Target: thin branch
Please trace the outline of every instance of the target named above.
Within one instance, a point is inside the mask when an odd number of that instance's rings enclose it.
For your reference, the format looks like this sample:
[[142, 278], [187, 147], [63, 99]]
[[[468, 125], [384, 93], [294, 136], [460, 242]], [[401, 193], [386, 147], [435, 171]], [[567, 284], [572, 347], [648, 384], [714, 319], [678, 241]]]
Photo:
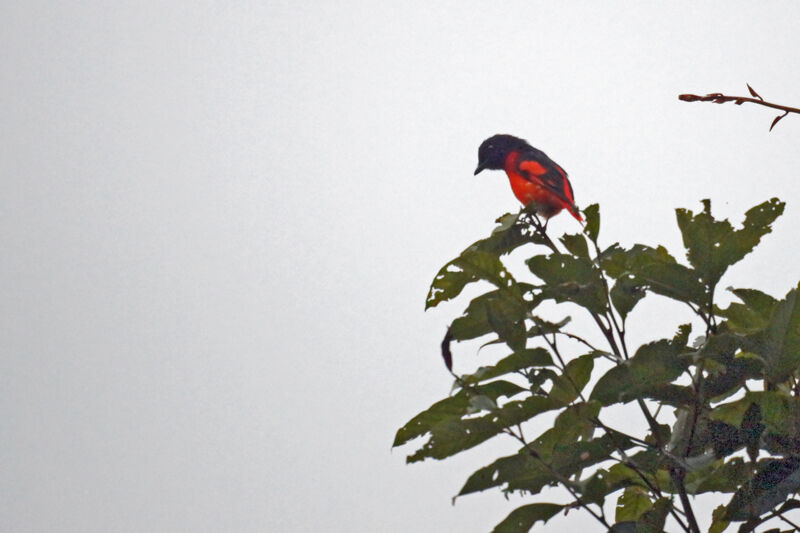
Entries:
[[682, 505], [684, 509], [684, 513], [689, 523], [690, 530], [695, 533], [700, 533], [700, 529], [691, 506], [684, 483], [685, 470], [681, 470], [670, 468], [670, 473], [673, 481], [676, 485]]
[[800, 531], [800, 526], [799, 526], [785, 517], [784, 517], [782, 513], [778, 511], [773, 511], [770, 516], [776, 517], [795, 528], [796, 531]]
[[691, 310], [701, 318], [706, 325], [707, 333], [712, 330], [712, 324], [709, 318], [702, 310], [702, 308], [693, 306], [690, 302], [684, 302], [689, 306]]
[[529, 224], [535, 228], [536, 232], [543, 240], [543, 244], [550, 248], [555, 253], [560, 254], [561, 252], [546, 233], [546, 225], [543, 225], [538, 217], [535, 213], [530, 213], [526, 212], [525, 215]]
[[678, 96], [681, 101], [692, 102], [700, 101], [703, 102], [711, 102], [719, 104], [729, 102], [733, 102], [737, 105], [741, 105], [744, 103], [752, 103], [779, 110], [785, 112], [781, 115], [777, 115], [770, 127], [770, 132], [778, 122], [790, 113], [800, 114], [800, 108], [798, 108], [767, 102], [751, 88], [748, 83], [748, 89], [753, 97], [737, 96], [731, 96], [720, 93], [713, 93], [702, 96], [691, 94], [682, 94]]
[[[662, 493], [659, 488], [650, 482], [650, 481], [632, 460], [626, 459], [623, 464], [634, 471], [642, 480], [654, 494], [658, 498], [662, 497]], [[688, 526], [683, 522], [678, 513], [686, 514], [673, 505], [670, 505], [669, 511], [675, 520], [684, 531], [688, 533], [690, 530]]]
[[[537, 234], [543, 239], [543, 243], [551, 249], [554, 253], [561, 254], [559, 249], [546, 233], [545, 227], [538, 218], [535, 213], [529, 213], [525, 212], [526, 219], [535, 229]], [[616, 343], [610, 326], [603, 323], [599, 315], [592, 311], [591, 315], [603, 333], [612, 349], [614, 354], [621, 360], [622, 354]]]
[[632, 441], [647, 449], [658, 449], [654, 445], [646, 441], [625, 433], [621, 431], [611, 428], [605, 424], [596, 417], [594, 417], [589, 420], [597, 427], [603, 429], [606, 433], [619, 435]]
[[567, 372], [567, 366], [558, 349], [556, 339], [556, 333], [553, 333], [553, 341], [549, 340], [546, 335], [542, 336], [553, 352], [556, 356], [560, 363], [563, 376], [568, 380], [583, 402], [587, 402], [583, 394], [581, 389]]
[[[567, 337], [577, 341], [581, 343], [593, 351], [601, 353], [606, 353], [602, 350], [600, 350], [590, 343], [581, 337], [572, 333], [564, 331], [558, 331], [557, 334], [563, 335]], [[616, 360], [612, 358], [611, 360], [616, 362]], [[609, 357], [606, 355], [607, 359]]]
[[505, 432], [522, 443], [532, 457], [540, 462], [570, 493], [575, 500], [575, 502], [588, 512], [607, 529], [611, 529], [611, 525], [607, 521], [603, 515], [596, 512], [588, 506], [571, 486], [570, 481], [542, 459], [536, 450], [532, 448], [522, 434], [518, 435], [506, 427]]
[[[639, 468], [635, 463], [615, 441], [612, 441], [620, 454], [622, 464], [633, 470], [642, 480], [648, 487], [651, 492], [658, 498], [662, 497], [662, 493], [659, 487], [651, 482]], [[619, 435], [639, 444], [648, 449], [654, 449], [653, 445], [647, 442], [609, 427], [595, 417], [591, 419], [592, 423], [597, 427], [601, 428], [608, 434], [614, 434]], [[678, 513], [682, 511], [671, 504], [669, 512], [684, 531], [689, 533], [689, 528], [681, 519]]]
[[[683, 466], [670, 468], [671, 477], [680, 494], [684, 514], [689, 522], [688, 527], [692, 533], [701, 533], [690, 504], [683, 481], [685, 474]], [[518, 436], [511, 430], [506, 427], [506, 432], [522, 442], [534, 458], [538, 459], [542, 464], [552, 472], [572, 495], [578, 503], [596, 519], [606, 526], [610, 527], [603, 516], [596, 513], [583, 502], [580, 497], [570, 486], [567, 480], [543, 461], [535, 450], [531, 448], [522, 436]], [[608, 322], [604, 324], [600, 316], [594, 312], [589, 312], [607, 340], [611, 349], [618, 360], [622, 360], [624, 356], [615, 338], [611, 320], [605, 318]], [[664, 443], [661, 438], [657, 422], [648, 409], [643, 400], [637, 399], [639, 405], [657, 442], [660, 451], [668, 455], [664, 447]], [[535, 214], [528, 214], [527, 220], [535, 229], [538, 235], [543, 239], [543, 243], [556, 253], [561, 253], [551, 239], [547, 236], [545, 227], [541, 223]], [[615, 320], [613, 324], [619, 335], [620, 329]], [[701, 315], [709, 326], [708, 319]], [[606, 282], [606, 291], [608, 294], [608, 286]]]
[[629, 358], [625, 338], [624, 320], [620, 314], [620, 322], [622, 325], [621, 327], [615, 318], [615, 312], [614, 307], [611, 301], [610, 292], [610, 288], [604, 272], [600, 266], [600, 258], [601, 252], [596, 241], [592, 241], [595, 249], [595, 262], [598, 268], [604, 286], [606, 299], [608, 307], [608, 316], [610, 317], [609, 326], [613, 325], [619, 339], [622, 350], [622, 354], [626, 360]]

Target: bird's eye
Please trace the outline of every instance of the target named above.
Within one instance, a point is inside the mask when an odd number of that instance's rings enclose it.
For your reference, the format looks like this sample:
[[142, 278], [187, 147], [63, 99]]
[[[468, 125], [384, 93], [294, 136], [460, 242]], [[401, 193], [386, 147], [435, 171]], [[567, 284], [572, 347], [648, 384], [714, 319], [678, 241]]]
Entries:
[[486, 148], [491, 149], [492, 149], [495, 147], [491, 144]]

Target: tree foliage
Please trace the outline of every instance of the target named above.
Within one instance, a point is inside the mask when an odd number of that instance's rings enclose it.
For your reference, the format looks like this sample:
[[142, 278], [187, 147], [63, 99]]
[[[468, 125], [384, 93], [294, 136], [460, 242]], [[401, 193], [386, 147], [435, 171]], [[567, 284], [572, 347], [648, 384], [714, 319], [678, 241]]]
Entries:
[[[739, 531], [753, 531], [770, 518], [792, 523], [784, 514], [800, 505], [792, 496], [800, 490], [800, 308], [797, 287], [780, 300], [753, 288], [730, 288], [736, 300], [723, 309], [714, 300], [725, 271], [753, 251], [784, 209], [784, 203], [773, 198], [748, 210], [740, 227], [713, 217], [708, 199], [699, 212], [677, 209], [677, 222], [686, 250], [686, 262], [679, 261], [662, 246], [600, 247], [600, 213], [597, 204], [584, 210], [587, 221], [582, 233], [564, 235], [556, 245], [532, 211], [503, 215], [491, 235], [474, 243], [436, 274], [426, 301], [426, 309], [457, 297], [467, 285], [481, 281], [486, 291], [469, 301], [463, 314], [452, 321], [442, 344], [442, 356], [452, 374], [453, 343], [485, 337], [487, 344], [506, 345], [509, 355], [470, 374], [456, 375], [452, 393], [413, 418], [397, 432], [394, 447], [422, 437], [421, 445], [407, 457], [409, 462], [446, 458], [502, 435], [517, 441], [519, 450], [478, 469], [467, 479], [457, 496], [493, 489], [537, 497], [548, 487], [561, 486], [572, 498], [561, 502], [532, 501], [518, 508], [495, 526], [498, 532], [526, 531], [576, 507], [592, 515], [605, 530], [620, 532], [663, 532], [666, 523], [685, 531], [700, 532], [692, 505], [695, 496], [709, 492], [728, 493], [730, 502], [714, 510], [710, 532], [720, 532], [738, 522]], [[651, 294], [684, 303], [687, 314], [685, 324], [675, 324], [675, 335], [633, 347], [626, 343], [626, 322], [641, 300]], [[572, 331], [569, 316], [547, 317], [540, 309], [562, 309], [588, 313], [605, 342], [599, 347], [589, 342], [587, 333]], [[631, 435], [609, 426], [608, 409], [628, 403], [641, 414], [641, 435]], [[504, 256], [523, 246], [536, 252], [524, 262], [530, 273], [516, 278], [503, 262]], [[554, 415], [552, 425], [530, 423], [545, 412]]]

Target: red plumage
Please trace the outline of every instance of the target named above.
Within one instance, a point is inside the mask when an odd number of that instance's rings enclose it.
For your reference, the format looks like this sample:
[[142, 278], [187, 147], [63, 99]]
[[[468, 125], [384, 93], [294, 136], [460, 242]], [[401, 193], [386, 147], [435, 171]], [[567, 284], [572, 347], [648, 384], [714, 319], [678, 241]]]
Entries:
[[567, 209], [578, 221], [584, 221], [574, 202], [574, 195], [566, 172], [543, 152], [529, 145], [525, 140], [509, 135], [496, 135], [484, 141], [479, 148], [479, 162], [475, 174], [485, 169], [502, 169], [506, 171], [514, 194], [525, 207], [533, 203], [538, 214], [546, 218], [556, 215], [563, 209]]

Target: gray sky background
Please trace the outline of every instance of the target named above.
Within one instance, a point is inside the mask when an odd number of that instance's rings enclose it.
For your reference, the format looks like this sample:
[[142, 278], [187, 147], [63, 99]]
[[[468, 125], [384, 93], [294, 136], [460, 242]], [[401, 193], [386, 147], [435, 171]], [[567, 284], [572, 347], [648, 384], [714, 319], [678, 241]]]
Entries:
[[[679, 92], [745, 94], [747, 81], [769, 101], [800, 105], [799, 3], [657, 2], [95, 2], [68, 3], [7, 1], [0, 4], [0, 247], [0, 531], [486, 531], [524, 500], [490, 492], [449, 503], [469, 473], [515, 445], [495, 442], [447, 461], [406, 466], [404, 449], [389, 452], [395, 429], [448, 392], [451, 383], [437, 352], [446, 324], [465, 307], [466, 298], [423, 314], [426, 289], [439, 267], [492, 228], [497, 215], [519, 208], [501, 172], [472, 177], [478, 143], [495, 132], [518, 134], [548, 153], [570, 173], [578, 204], [601, 203], [603, 243], [663, 243], [682, 257], [673, 210], [711, 196], [715, 213], [739, 221], [744, 210], [774, 195], [788, 201], [787, 211], [756, 253], [731, 270], [722, 285], [755, 286], [781, 296], [796, 283], [800, 119], [788, 117], [768, 134], [774, 112], [761, 107], [681, 103]], [[653, 296], [629, 325], [636, 343], [672, 333], [686, 314]], [[455, 370], [468, 371], [493, 354], [458, 345]], [[578, 512], [551, 521], [553, 532], [590, 524]], [[577, 222], [563, 214], [550, 224], [554, 234], [577, 230]]]

